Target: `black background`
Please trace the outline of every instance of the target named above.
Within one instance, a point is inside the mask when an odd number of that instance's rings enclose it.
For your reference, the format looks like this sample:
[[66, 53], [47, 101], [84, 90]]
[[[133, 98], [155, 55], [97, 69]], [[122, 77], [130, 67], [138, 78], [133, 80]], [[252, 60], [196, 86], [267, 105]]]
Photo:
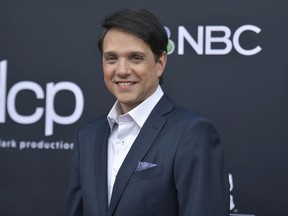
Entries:
[[[6, 123], [0, 123], [0, 140], [43, 140], [50, 142], [60, 140], [71, 142], [76, 129], [95, 117], [108, 112], [115, 100], [106, 89], [104, 85], [97, 42], [98, 37], [101, 31], [100, 22], [107, 14], [122, 8], [145, 8], [154, 12], [171, 31], [171, 38], [176, 46], [174, 53], [170, 55], [164, 77], [163, 88], [175, 102], [203, 114], [213, 121], [219, 131], [230, 172], [233, 176], [234, 186], [232, 193], [236, 207], [231, 213], [265, 216], [283, 216], [288, 214], [287, 196], [288, 190], [287, 156], [288, 152], [287, 124], [288, 68], [287, 54], [288, 42], [288, 1], [251, 1], [211, 0], [145, 1], [125, 0], [121, 1], [63, 0], [52, 1], [44, 0], [16, 0], [6, 1], [0, 0], [0, 61], [8, 60], [7, 93], [15, 83], [28, 80], [38, 83], [46, 93], [46, 83], [68, 81], [77, 84], [83, 92], [85, 101], [83, 114], [78, 121], [70, 125], [55, 124], [53, 136], [44, 136], [44, 114], [41, 120], [33, 124], [25, 125], [14, 122], [6, 111]], [[53, 150], [0, 148], [0, 216], [52, 216], [63, 215], [69, 170], [70, 150]], [[227, 55], [197, 55], [187, 42], [184, 55], [177, 55], [178, 26], [184, 26], [196, 38], [197, 26], [227, 26], [233, 34], [239, 27], [247, 24], [255, 25], [262, 30], [259, 34], [252, 32], [243, 34], [240, 39], [241, 45], [248, 49], [259, 45], [263, 49], [257, 55], [243, 56], [234, 49]], [[19, 113], [28, 115], [33, 113], [36, 107], [45, 107], [45, 100], [36, 100], [32, 91], [23, 91], [18, 95], [16, 106]], [[63, 92], [55, 98], [55, 110], [62, 115], [70, 115], [76, 102], [71, 94]]]

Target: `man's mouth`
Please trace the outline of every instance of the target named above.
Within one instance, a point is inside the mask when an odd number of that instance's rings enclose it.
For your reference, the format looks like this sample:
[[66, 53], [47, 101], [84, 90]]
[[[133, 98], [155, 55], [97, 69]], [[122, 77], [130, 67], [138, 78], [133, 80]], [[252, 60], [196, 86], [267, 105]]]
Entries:
[[117, 85], [121, 87], [128, 87], [133, 85], [137, 82], [116, 82]]

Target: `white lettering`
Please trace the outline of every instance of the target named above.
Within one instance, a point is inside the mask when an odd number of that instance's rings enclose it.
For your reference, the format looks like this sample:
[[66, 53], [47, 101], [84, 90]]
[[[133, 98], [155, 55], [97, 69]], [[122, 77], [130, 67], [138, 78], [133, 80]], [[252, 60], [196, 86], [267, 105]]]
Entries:
[[0, 61], [0, 123], [4, 123], [6, 119], [6, 114], [5, 116], [6, 110], [6, 92], [7, 74], [7, 60], [2, 60], [4, 61]]
[[[81, 117], [84, 107], [84, 97], [80, 87], [75, 84], [71, 82], [66, 81], [54, 84], [55, 83], [48, 83], [46, 86], [46, 100], [45, 109], [42, 107], [36, 107], [35, 112], [30, 115], [24, 115], [20, 114], [17, 110], [16, 104], [17, 96], [21, 91], [28, 90], [34, 92], [36, 96], [36, 99], [45, 99], [45, 94], [41, 86], [35, 82], [29, 81], [22, 81], [17, 83], [12, 86], [10, 90], [7, 90], [7, 60], [2, 60], [4, 61], [0, 61], [0, 123], [6, 123], [6, 107], [8, 113], [12, 120], [17, 123], [24, 124], [32, 124], [40, 120], [45, 112], [45, 135], [48, 136], [53, 135], [53, 124], [56, 123], [65, 125], [74, 123]], [[72, 114], [68, 116], [62, 116], [56, 113], [55, 108], [54, 102], [56, 94], [60, 91], [66, 91], [72, 92], [75, 98], [75, 105], [74, 110]], [[6, 91], [8, 94], [6, 99]], [[21, 142], [20, 145], [21, 148]]]
[[[61, 124], [71, 124], [75, 122], [81, 117], [84, 106], [84, 98], [83, 94], [81, 90], [76, 84], [69, 82], [61, 82], [54, 85], [54, 83], [48, 83], [46, 89], [47, 89], [46, 108], [45, 129], [45, 135], [49, 136], [53, 134], [53, 122], [55, 122]], [[63, 90], [68, 90], [72, 92], [74, 94], [75, 98], [75, 108], [73, 113], [69, 116], [61, 116], [57, 114], [54, 108], [54, 101], [56, 93]]]
[[[229, 178], [230, 192], [232, 192], [234, 186], [233, 185], [233, 179], [232, 174], [229, 173]], [[233, 210], [235, 207], [233, 196], [230, 194], [230, 210]]]
[[[234, 47], [236, 51], [240, 54], [247, 56], [254, 55], [258, 53], [263, 49], [259, 45], [252, 49], [244, 49], [240, 44], [240, 37], [244, 32], [251, 31], [258, 34], [262, 31], [259, 27], [252, 25], [244, 25], [239, 27], [235, 32], [233, 36], [231, 31], [229, 27], [221, 25], [213, 26], [206, 26], [204, 29], [204, 26], [198, 26], [197, 31], [197, 40], [193, 38], [184, 26], [178, 26], [178, 55], [184, 55], [185, 45], [185, 41], [189, 42], [188, 43], [198, 55], [203, 55], [205, 51], [205, 56], [206, 55], [226, 55], [230, 53]], [[168, 41], [172, 41], [170, 38], [170, 36]], [[170, 55], [174, 50], [170, 51]], [[169, 37], [171, 33], [169, 31]], [[217, 47], [212, 45], [218, 45]], [[206, 49], [204, 50], [204, 44]]]
[[0, 148], [16, 148], [17, 146], [17, 144], [15, 140], [14, 139], [8, 140], [1, 140], [0, 138]]
[[184, 26], [179, 26], [178, 31], [178, 53], [179, 55], [183, 55], [184, 53], [184, 39], [188, 40], [187, 41], [195, 51], [197, 54], [202, 55], [203, 53], [203, 46], [204, 30], [203, 26], [198, 26], [198, 32], [197, 36], [198, 42], [196, 42], [192, 36], [189, 33]]
[[44, 93], [40, 85], [34, 82], [28, 81], [17, 82], [14, 86], [12, 86], [8, 94], [7, 99], [7, 104], [8, 112], [12, 120], [13, 120], [18, 123], [25, 124], [31, 124], [37, 122], [42, 116], [44, 112], [44, 108], [37, 107], [34, 113], [30, 115], [25, 116], [18, 113], [16, 109], [16, 97], [19, 92], [23, 90], [29, 90], [33, 91], [36, 95], [37, 100], [38, 99], [43, 99], [44, 97]]
[[243, 55], [248, 56], [254, 55], [260, 52], [263, 49], [259, 46], [257, 46], [253, 49], [249, 50], [245, 50], [245, 49], [241, 47], [240, 42], [240, 40], [239, 40], [242, 33], [246, 31], [252, 31], [258, 34], [260, 33], [261, 29], [259, 27], [252, 25], [244, 25], [240, 27], [235, 31], [235, 33], [233, 37], [233, 41], [234, 47], [238, 52], [239, 53]]
[[[205, 54], [210, 55], [224, 55], [229, 53], [232, 49], [232, 43], [230, 40], [231, 32], [229, 28], [225, 26], [206, 26], [206, 30], [205, 47]], [[221, 43], [225, 45], [225, 48], [223, 49], [213, 49], [212, 47], [212, 43]], [[212, 32], [223, 32], [225, 36], [221, 37], [214, 37], [212, 36]]]

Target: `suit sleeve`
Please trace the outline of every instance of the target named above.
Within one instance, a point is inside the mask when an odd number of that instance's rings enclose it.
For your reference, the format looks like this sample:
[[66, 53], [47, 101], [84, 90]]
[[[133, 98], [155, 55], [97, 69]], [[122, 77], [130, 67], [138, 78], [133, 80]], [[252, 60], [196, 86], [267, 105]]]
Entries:
[[80, 174], [80, 167], [79, 152], [78, 137], [76, 134], [74, 141], [74, 146], [71, 161], [70, 180], [68, 190], [68, 195], [66, 207], [66, 216], [79, 216], [83, 215], [83, 206], [81, 189]]
[[175, 160], [174, 171], [175, 184], [177, 189], [177, 196], [179, 204], [179, 216], [225, 216], [229, 215], [229, 190], [228, 175], [225, 169], [219, 137], [217, 132], [212, 124], [207, 120], [203, 118], [200, 118], [195, 121], [190, 123], [183, 135], [183, 136], [178, 148]]

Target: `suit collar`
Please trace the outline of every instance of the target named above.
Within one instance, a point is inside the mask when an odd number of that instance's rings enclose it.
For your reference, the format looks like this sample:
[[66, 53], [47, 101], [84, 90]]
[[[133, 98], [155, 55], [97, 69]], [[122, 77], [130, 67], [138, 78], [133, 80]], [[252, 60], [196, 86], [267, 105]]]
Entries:
[[137, 166], [138, 162], [142, 160], [153, 144], [155, 139], [156, 139], [162, 128], [165, 124], [166, 120], [163, 115], [164, 115], [172, 110], [174, 105], [167, 95], [164, 95], [155, 107], [149, 116], [135, 141], [132, 146], [123, 163], [118, 173], [114, 186], [110, 204], [108, 211], [108, 216], [112, 216], [114, 212], [129, 181], [129, 180]]
[[149, 97], [144, 101], [126, 114], [122, 114], [122, 109], [121, 109], [119, 101], [116, 101], [114, 104], [107, 117], [109, 123], [111, 131], [115, 123], [119, 123], [119, 116], [123, 115], [129, 115], [137, 124], [141, 129], [150, 114], [150, 113], [160, 100], [161, 98], [164, 94], [162, 89], [159, 85], [155, 92]]
[[155, 107], [155, 112], [157, 111], [160, 115], [164, 115], [170, 112], [171, 112], [175, 105], [169, 97], [168, 95], [164, 94], [160, 101], [158, 103]]

